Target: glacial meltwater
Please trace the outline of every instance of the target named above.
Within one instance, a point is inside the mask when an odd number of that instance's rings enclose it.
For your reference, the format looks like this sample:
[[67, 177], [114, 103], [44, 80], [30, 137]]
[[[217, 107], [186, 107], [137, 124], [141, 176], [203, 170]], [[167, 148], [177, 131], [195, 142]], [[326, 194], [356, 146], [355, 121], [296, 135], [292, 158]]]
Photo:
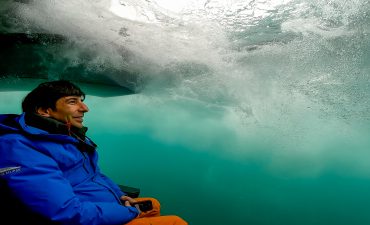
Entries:
[[370, 1], [362, 0], [117, 0], [2, 0], [0, 4], [0, 33], [2, 37], [0, 64], [0, 113], [21, 113], [21, 99], [41, 80], [70, 79], [80, 83], [87, 94], [86, 102], [90, 109], [83, 123], [89, 128], [88, 134], [98, 145], [101, 169], [118, 183], [140, 188], [142, 196], [154, 196], [161, 202], [163, 215], [176, 214], [194, 225], [370, 225]]

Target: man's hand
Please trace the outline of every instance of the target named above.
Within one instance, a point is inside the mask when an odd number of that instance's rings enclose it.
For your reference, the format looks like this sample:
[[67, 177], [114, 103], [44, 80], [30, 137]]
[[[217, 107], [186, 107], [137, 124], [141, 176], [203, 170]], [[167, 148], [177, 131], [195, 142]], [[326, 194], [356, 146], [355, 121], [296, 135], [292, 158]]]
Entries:
[[135, 207], [138, 211], [140, 216], [141, 213], [141, 210], [139, 208], [132, 205], [133, 204], [137, 202], [136, 200], [128, 196], [123, 195], [120, 199], [122, 200], [123, 203], [124, 201], [124, 206], [130, 206]]
[[120, 199], [121, 199], [125, 206], [131, 206], [131, 204], [133, 204], [137, 202], [136, 200], [128, 196], [123, 195]]

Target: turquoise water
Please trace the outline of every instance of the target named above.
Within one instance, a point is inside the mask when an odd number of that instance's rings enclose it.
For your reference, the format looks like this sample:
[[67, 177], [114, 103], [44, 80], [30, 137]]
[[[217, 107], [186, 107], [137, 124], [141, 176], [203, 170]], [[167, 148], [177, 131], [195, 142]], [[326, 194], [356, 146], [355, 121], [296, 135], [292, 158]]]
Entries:
[[[86, 116], [86, 124], [89, 128], [89, 135], [98, 143], [102, 170], [117, 182], [141, 188], [142, 196], [155, 196], [161, 201], [163, 214], [178, 214], [194, 225], [249, 225], [314, 225], [369, 224], [370, 191], [370, 101], [370, 36], [370, 1], [215, 1], [180, 1], [175, 5], [165, 1], [106, 1], [89, 1], [78, 0], [62, 4], [54, 1], [51, 5], [45, 1], [11, 4], [7, 12], [15, 12], [21, 15], [21, 28], [12, 28], [9, 17], [2, 23], [1, 30], [24, 29], [66, 34], [76, 48], [65, 48], [60, 54], [66, 59], [65, 64], [82, 70], [81, 64], [86, 67], [83, 71], [84, 77], [94, 70], [94, 76], [106, 76], [124, 85], [127, 72], [139, 77], [136, 81], [137, 93], [130, 95], [88, 95], [86, 101], [91, 110]], [[19, 113], [19, 103], [26, 91], [1, 91], [1, 112]], [[61, 64], [51, 67], [49, 78], [56, 78]], [[94, 93], [94, 88], [86, 86], [86, 92]], [[48, 19], [40, 18], [39, 11]], [[123, 71], [113, 74], [106, 71]]]

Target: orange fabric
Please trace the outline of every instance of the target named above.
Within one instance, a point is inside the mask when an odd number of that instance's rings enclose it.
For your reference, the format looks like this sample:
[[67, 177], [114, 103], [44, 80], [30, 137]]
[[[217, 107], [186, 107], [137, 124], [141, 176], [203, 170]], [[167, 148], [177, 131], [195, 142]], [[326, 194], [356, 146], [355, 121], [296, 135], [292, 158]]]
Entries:
[[152, 202], [153, 209], [149, 211], [145, 212], [141, 212], [137, 218], [147, 217], [156, 216], [160, 216], [160, 204], [158, 200], [154, 198], [135, 198], [135, 200], [139, 202], [149, 200], [153, 201]]
[[179, 217], [177, 216], [159, 216], [155, 217], [151, 217], [137, 218], [133, 220], [126, 224], [127, 225], [188, 225], [188, 223]]
[[160, 216], [160, 204], [158, 200], [154, 198], [135, 198], [138, 202], [147, 200], [151, 200], [152, 201], [153, 209], [149, 211], [145, 212], [141, 212], [138, 217], [134, 219], [128, 223], [125, 224], [127, 225], [188, 225], [188, 223], [182, 219], [180, 217], [171, 215], [165, 216]]

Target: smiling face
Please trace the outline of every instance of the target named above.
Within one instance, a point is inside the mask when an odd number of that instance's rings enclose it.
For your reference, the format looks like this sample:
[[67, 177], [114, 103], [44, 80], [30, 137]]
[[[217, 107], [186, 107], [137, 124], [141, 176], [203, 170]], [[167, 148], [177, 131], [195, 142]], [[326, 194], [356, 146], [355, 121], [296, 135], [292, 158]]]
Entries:
[[37, 111], [41, 116], [50, 117], [62, 122], [67, 123], [69, 122], [72, 126], [74, 126], [78, 128], [82, 128], [83, 126], [83, 121], [84, 113], [88, 112], [89, 110], [87, 106], [83, 101], [82, 97], [78, 96], [64, 96], [66, 97], [62, 97], [57, 100], [55, 105], [55, 109], [49, 108], [45, 109], [39, 108]]

